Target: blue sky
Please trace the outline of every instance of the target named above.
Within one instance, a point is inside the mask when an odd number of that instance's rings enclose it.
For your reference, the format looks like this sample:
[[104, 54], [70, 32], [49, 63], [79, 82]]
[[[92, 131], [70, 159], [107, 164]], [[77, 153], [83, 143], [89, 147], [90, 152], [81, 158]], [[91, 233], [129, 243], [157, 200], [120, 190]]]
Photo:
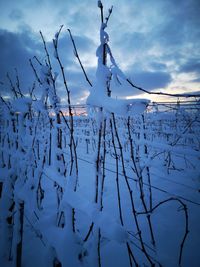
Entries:
[[[200, 91], [200, 2], [196, 0], [117, 0], [103, 1], [105, 11], [113, 4], [113, 13], [110, 19], [107, 30], [110, 36], [110, 44], [112, 51], [119, 66], [134, 83], [146, 89], [171, 93], [193, 92]], [[1, 12], [0, 21], [0, 80], [5, 84], [0, 86], [1, 94], [5, 95], [9, 94], [9, 87], [5, 79], [7, 70], [15, 81], [14, 67], [17, 67], [21, 83], [22, 90], [25, 94], [32, 85], [34, 76], [27, 60], [35, 55], [43, 62], [45, 59], [39, 31], [43, 32], [49, 48], [52, 52], [52, 40], [60, 25], [65, 24], [60, 39], [60, 54], [64, 64], [69, 87], [71, 91], [73, 103], [84, 103], [89, 91], [89, 87], [73, 54], [73, 49], [66, 28], [70, 28], [75, 39], [79, 53], [89, 77], [93, 81], [95, 77], [96, 58], [95, 53], [99, 40], [100, 15], [96, 0], [33, 0], [7, 1], [0, 0], [0, 7]], [[112, 97], [138, 97], [139, 92], [127, 85], [120, 87], [112, 84]], [[62, 83], [58, 80], [58, 94], [64, 102], [66, 98]], [[56, 72], [57, 66], [55, 61], [54, 66]]]

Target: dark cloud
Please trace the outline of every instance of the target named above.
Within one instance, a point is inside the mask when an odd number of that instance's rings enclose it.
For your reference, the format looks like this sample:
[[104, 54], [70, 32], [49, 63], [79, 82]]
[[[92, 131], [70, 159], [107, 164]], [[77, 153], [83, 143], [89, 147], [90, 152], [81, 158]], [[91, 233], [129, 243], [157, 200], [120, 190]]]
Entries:
[[23, 17], [23, 12], [21, 10], [17, 9], [14, 9], [10, 12], [9, 17], [11, 20], [21, 20]]
[[152, 70], [156, 71], [160, 71], [158, 70], [162, 71], [166, 71], [167, 69], [167, 68], [166, 64], [158, 62], [152, 62], [151, 61], [150, 66], [152, 69]]
[[190, 82], [196, 83], [200, 83], [200, 78], [198, 78], [193, 80]]
[[165, 72], [144, 72], [140, 71], [142, 72], [137, 72], [133, 73], [132, 77], [133, 83], [148, 90], [152, 90], [160, 88], [164, 88], [167, 87], [172, 80], [171, 75]]
[[[168, 73], [164, 72], [151, 72], [141, 71], [139, 72], [137, 71], [128, 76], [131, 81], [136, 85], [145, 89], [151, 91], [155, 89], [158, 89], [167, 87], [172, 80], [171, 76]], [[112, 90], [112, 94], [114, 94], [114, 96], [120, 96], [122, 97], [134, 95], [138, 95], [142, 92], [130, 86], [127, 82], [121, 81], [121, 85], [116, 85], [113, 81], [112, 84], [111, 88]]]
[[[200, 5], [198, 0], [178, 0], [152, 1], [154, 2], [135, 0], [131, 1], [127, 0], [120, 1], [106, 0], [104, 4], [104, 11], [113, 4], [114, 8], [107, 30], [110, 35], [110, 46], [118, 64], [126, 70], [127, 76], [131, 76], [134, 83], [148, 90], [152, 90], [160, 88], [166, 88], [172, 81], [173, 71], [180, 73], [199, 73], [200, 65], [200, 48], [199, 44], [200, 36]], [[50, 34], [61, 24], [65, 25], [59, 41], [59, 53], [66, 71], [66, 75], [74, 101], [78, 100], [89, 87], [85, 80], [78, 63], [73, 53], [73, 48], [66, 29], [71, 28], [81, 59], [94, 58], [96, 47], [99, 42], [100, 10], [98, 9], [95, 1], [87, 0], [83, 1], [77, 0], [71, 1], [59, 0], [55, 1], [51, 0], [27, 0], [15, 1], [7, 0], [6, 6], [0, 2], [0, 7], [3, 11], [0, 21], [12, 31], [15, 22], [17, 26], [13, 29], [16, 33], [0, 30], [0, 80], [4, 79], [7, 71], [13, 73], [13, 68], [17, 67], [25, 91], [34, 78], [28, 62], [29, 58], [36, 54], [44, 64], [46, 58], [40, 38], [39, 33], [35, 34], [32, 30], [39, 32], [40, 22], [45, 36], [47, 32], [47, 44], [55, 71], [59, 72], [59, 67], [53, 56], [53, 47]], [[133, 88], [124, 83], [122, 88], [113, 84], [113, 95], [124, 96], [133, 94]], [[58, 82], [60, 96], [64, 97], [65, 93], [60, 74]], [[86, 70], [93, 81], [95, 69], [86, 66]], [[38, 18], [33, 16], [33, 9]], [[193, 82], [199, 82], [197, 77]], [[139, 92], [134, 91], [135, 95]]]
[[6, 77], [7, 72], [9, 72], [10, 76], [15, 84], [15, 73], [14, 69], [17, 68], [21, 84], [22, 90], [25, 94], [28, 90], [28, 88], [32, 86], [33, 79], [32, 71], [30, 67], [28, 62], [29, 58], [31, 58], [35, 55], [37, 55], [40, 47], [37, 41], [36, 41], [26, 32], [21, 33], [17, 34], [18, 33], [12, 33], [5, 30], [0, 30], [0, 73], [1, 77], [0, 78], [2, 82], [3, 80], [5, 85], [3, 88], [1, 85], [1, 91], [9, 92], [9, 86]]
[[[79, 68], [78, 70], [74, 70], [66, 69], [66, 75], [68, 87], [70, 91], [72, 103], [73, 103], [79, 102], [79, 99], [83, 97], [86, 91], [87, 92], [89, 93], [90, 86], [89, 85], [85, 79], [83, 72]], [[59, 75], [58, 86], [58, 93], [60, 97], [66, 101], [67, 94], [66, 93], [61, 75]], [[93, 83], [94, 79], [95, 71], [95, 69], [90, 68], [92, 69], [87, 70], [86, 68], [87, 74], [91, 82]]]
[[200, 37], [200, 21], [199, 17], [200, 11], [200, 6], [199, 1], [195, 0], [191, 0], [175, 1], [168, 0], [162, 2], [161, 13], [160, 15], [162, 16], [153, 30], [152, 35], [154, 41], [159, 43], [169, 49], [179, 46], [180, 49], [189, 43], [191, 43], [198, 40], [196, 39]]
[[[67, 66], [67, 65], [70, 66], [74, 64], [74, 62], [77, 62], [74, 55], [74, 49], [71, 40], [67, 31], [65, 31], [61, 36], [59, 39], [58, 46], [58, 48], [59, 54], [63, 62], [63, 64]], [[87, 37], [85, 36], [78, 36], [73, 34], [73, 36], [78, 52], [81, 58], [82, 55], [90, 53], [91, 49], [92, 51], [94, 50], [95, 52], [95, 47], [93, 41]], [[52, 55], [54, 50], [52, 41], [47, 43]]]
[[[174, 63], [174, 69], [181, 68], [182, 62], [187, 61], [192, 57], [200, 59], [200, 48], [199, 44], [200, 36], [200, 5], [198, 0], [187, 0], [176, 1], [168, 0], [164, 1], [157, 1], [153, 7], [151, 2], [145, 2], [142, 4], [136, 1], [135, 10], [138, 10], [141, 6], [142, 8], [141, 12], [136, 12], [132, 14], [133, 23], [131, 23], [127, 27], [128, 31], [121, 25], [115, 29], [112, 35], [114, 40], [113, 45], [114, 51], [119, 50], [121, 55], [120, 59], [128, 62], [129, 66], [129, 70], [136, 71], [145, 69], [153, 71], [171, 71], [165, 62], [170, 62], [170, 69]], [[192, 68], [192, 66], [187, 66], [187, 69]], [[198, 67], [198, 64], [193, 66], [194, 68]]]
[[179, 71], [181, 72], [188, 73], [192, 73], [192, 72], [200, 75], [200, 59], [198, 59], [194, 58], [196, 59], [191, 59], [184, 64], [180, 66]]
[[123, 48], [125, 51], [133, 53], [138, 52], [140, 53], [142, 50], [146, 50], [149, 45], [149, 41], [147, 36], [143, 33], [138, 32], [128, 33], [122, 33], [122, 35], [119, 31], [118, 34], [117, 41], [113, 44], [116, 46], [120, 48]]
[[[37, 35], [33, 34], [29, 28], [30, 27], [24, 27], [22, 32], [18, 33], [12, 33], [5, 30], [0, 30], [0, 80], [3, 84], [0, 88], [1, 93], [5, 94], [10, 93], [10, 86], [6, 76], [8, 72], [14, 84], [16, 83], [16, 75], [15, 68], [17, 68], [20, 80], [21, 89], [23, 93], [28, 93], [29, 87], [30, 89], [35, 79], [33, 71], [30, 66], [29, 59], [35, 56], [44, 64], [47, 59], [39, 34]], [[83, 90], [87, 90], [88, 85], [73, 53], [73, 47], [67, 32], [59, 39], [58, 51], [63, 65], [65, 69], [66, 78], [71, 91], [72, 97], [74, 102], [77, 102], [78, 98], [81, 97]], [[66, 92], [64, 88], [61, 71], [58, 63], [54, 56], [54, 50], [52, 42], [46, 42], [47, 47], [50, 55], [53, 71], [58, 72], [59, 74], [57, 83], [59, 96], [63, 99], [66, 95]], [[76, 41], [79, 54], [88, 53], [93, 45], [92, 41], [86, 37], [74, 36], [74, 40]], [[33, 58], [33, 62], [39, 75], [40, 73], [40, 66]], [[94, 78], [93, 69], [89, 68], [90, 78]], [[41, 92], [41, 88], [38, 88], [37, 92]]]
[[[85, 79], [84, 75], [81, 69], [77, 60], [74, 55], [74, 49], [70, 38], [67, 32], [59, 39], [58, 47], [59, 55], [61, 59], [62, 63], [65, 68], [65, 75], [69, 89], [71, 93], [71, 97], [72, 103], [79, 102], [79, 98], [83, 97], [83, 92], [89, 90], [89, 86]], [[53, 66], [53, 70], [59, 73], [58, 80], [58, 93], [60, 97], [66, 101], [66, 90], [65, 90], [62, 76], [59, 65], [57, 61], [53, 56], [54, 52], [53, 43], [48, 41], [47, 46], [49, 49]], [[86, 54], [88, 56], [92, 48], [94, 51], [94, 43], [88, 38], [84, 36], [77, 36], [73, 36], [73, 37], [77, 47], [80, 58], [81, 56]], [[93, 81], [94, 79], [95, 69], [91, 68], [84, 67], [87, 73], [90, 80]]]

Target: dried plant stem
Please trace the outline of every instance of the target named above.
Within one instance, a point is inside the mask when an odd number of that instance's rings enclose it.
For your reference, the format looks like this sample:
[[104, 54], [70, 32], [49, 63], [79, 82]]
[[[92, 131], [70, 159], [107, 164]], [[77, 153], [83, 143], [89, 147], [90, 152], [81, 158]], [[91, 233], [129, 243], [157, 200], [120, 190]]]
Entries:
[[19, 220], [20, 230], [19, 228], [20, 234], [20, 240], [18, 244], [17, 245], [17, 250], [16, 257], [17, 255], [16, 262], [16, 267], [21, 267], [22, 265], [22, 253], [23, 245], [22, 247], [23, 241], [23, 232], [24, 228], [23, 230], [24, 222], [24, 202], [20, 202], [22, 203], [19, 203]]
[[[77, 155], [76, 146], [75, 142], [74, 135], [72, 135], [72, 143], [71, 147], [73, 146], [74, 150], [73, 149], [74, 154], [74, 158], [72, 152], [72, 151], [70, 148], [70, 154], [73, 159], [75, 159], [76, 173], [77, 177], [78, 175], [78, 159]], [[62, 111], [61, 110], [59, 111], [62, 116], [63, 119], [69, 131], [70, 131], [70, 127], [69, 124]], [[76, 181], [75, 192], [76, 190], [76, 189], [78, 181]], [[71, 171], [70, 172], [71, 174]]]
[[106, 119], [104, 119], [103, 135], [103, 151], [102, 166], [102, 174], [101, 189], [100, 204], [100, 209], [102, 212], [103, 208], [103, 197], [104, 189], [105, 175], [106, 177], [105, 171], [106, 155]]
[[76, 148], [73, 135], [74, 135], [74, 126], [72, 109], [71, 104], [70, 95], [70, 91], [68, 87], [67, 82], [65, 75], [64, 68], [62, 64], [61, 60], [59, 56], [58, 49], [58, 39], [61, 31], [63, 27], [63, 25], [62, 24], [57, 34], [56, 40], [55, 38], [53, 42], [56, 56], [62, 75], [64, 86], [66, 90], [67, 94], [68, 108], [69, 113], [70, 129], [70, 148], [71, 160], [70, 175], [72, 175], [74, 160], [75, 160], [76, 178], [74, 190], [76, 191], [77, 186], [78, 182], [78, 164], [76, 152]]
[[84, 74], [86, 80], [91, 87], [92, 87], [92, 84], [88, 77], [88, 75], [87, 75], [82, 63], [79, 56], [76, 46], [74, 39], [71, 33], [70, 29], [67, 29], [69, 33], [70, 38], [72, 42], [74, 49], [74, 53], [76, 58], [77, 58], [81, 68]]
[[112, 113], [112, 119], [115, 132], [116, 137], [118, 144], [118, 145], [120, 152], [121, 159], [122, 165], [122, 169], [125, 180], [129, 194], [131, 202], [133, 216], [135, 221], [136, 226], [140, 241], [141, 246], [144, 253], [144, 254], [151, 265], [152, 267], [155, 266], [155, 265], [150, 256], [147, 252], [145, 246], [144, 247], [144, 242], [142, 237], [142, 233], [139, 224], [136, 212], [134, 202], [132, 193], [133, 193], [128, 180], [128, 175], [127, 177], [124, 161], [123, 152], [121, 143], [119, 137], [117, 129], [115, 117], [114, 113]]
[[7, 102], [5, 101], [1, 95], [0, 94], [0, 98], [3, 103], [7, 108], [11, 113], [11, 109]]
[[39, 84], [42, 85], [42, 83], [40, 79], [34, 66], [31, 59], [29, 59], [29, 62], [32, 69]]
[[122, 226], [124, 225], [122, 214], [121, 201], [120, 195], [119, 182], [119, 168], [118, 157], [115, 143], [113, 129], [112, 120], [110, 120], [110, 124], [112, 137], [112, 142], [114, 150], [115, 159], [116, 167], [116, 179], [117, 191], [118, 205], [120, 221]]
[[[100, 174], [101, 168], [101, 162], [100, 157], [101, 147], [102, 131], [102, 121], [101, 121], [99, 126], [98, 133], [98, 145], [97, 149], [96, 166], [96, 186], [95, 199], [95, 203], [98, 203], [99, 193], [99, 175], [102, 175]], [[102, 112], [102, 110], [99, 111]]]
[[131, 267], [133, 266], [132, 263], [132, 259], [136, 267], [139, 267], [139, 265], [136, 260], [134, 256], [132, 251], [128, 242], [126, 242], [126, 244], [128, 252], [129, 258], [129, 262]]
[[161, 95], [175, 97], [179, 97], [188, 98], [193, 97], [191, 98], [196, 97], [200, 97], [200, 94], [174, 94], [159, 92], [153, 92], [146, 90], [141, 87], [139, 87], [133, 84], [131, 80], [130, 79], [126, 79], [127, 82], [133, 87], [145, 93], [152, 95]]
[[85, 243], [87, 241], [89, 237], [92, 232], [94, 226], [94, 222], [92, 222], [89, 228], [88, 232], [83, 240]]
[[98, 7], [100, 8], [101, 16], [101, 23], [105, 22], [104, 21], [103, 8], [102, 2], [100, 0], [98, 3]]
[[12, 93], [13, 91], [14, 97], [18, 98], [18, 95], [14, 85], [13, 84], [13, 83], [9, 75], [9, 73], [7, 73], [7, 78], [10, 84], [11, 89]]
[[98, 243], [97, 247], [98, 259], [98, 267], [101, 267], [101, 231], [99, 227], [98, 229]]
[[[112, 144], [114, 149], [114, 153], [116, 162], [116, 179], [117, 191], [118, 205], [120, 221], [122, 226], [124, 225], [122, 212], [121, 201], [120, 193], [119, 182], [119, 169], [118, 156], [116, 147], [115, 143], [114, 132], [111, 118], [110, 120], [110, 124], [112, 139]], [[129, 257], [130, 266], [132, 267], [132, 260], [134, 261], [135, 265], [135, 266], [139, 266], [135, 258], [128, 242], [126, 242], [126, 245]]]
[[24, 95], [23, 95], [20, 87], [20, 83], [17, 69], [15, 67], [16, 77], [16, 86], [18, 90], [18, 92], [20, 95], [20, 97], [24, 97]]
[[172, 201], [176, 201], [180, 203], [183, 211], [184, 211], [185, 219], [185, 231], [183, 237], [183, 238], [180, 245], [179, 260], [179, 266], [181, 266], [182, 261], [182, 257], [184, 245], [188, 234], [189, 232], [189, 219], [188, 215], [187, 206], [184, 202], [177, 198], [172, 197], [170, 198], [169, 198], [160, 202], [156, 205], [150, 210], [150, 213], [154, 212], [157, 208], [166, 203]]
[[[149, 192], [149, 198], [150, 210], [152, 207], [152, 195], [151, 180], [150, 174], [149, 167], [147, 166], [145, 167], [148, 179], [149, 188], [148, 186]], [[145, 121], [144, 114], [142, 114], [142, 122], [143, 126], [142, 124], [143, 129], [144, 133], [143, 131], [143, 137], [145, 141], [147, 138], [146, 134]], [[147, 145], [144, 145], [144, 152], [147, 157], [148, 154], [148, 150]]]
[[[130, 125], [130, 117], [128, 117], [127, 127], [128, 131], [128, 137], [130, 144], [130, 148], [131, 158], [134, 168], [134, 170], [138, 179], [139, 183], [140, 193], [140, 198], [142, 202], [142, 204], [146, 213], [151, 237], [152, 243], [154, 246], [155, 244], [155, 240], [153, 232], [153, 229], [151, 221], [150, 216], [148, 213], [148, 211], [146, 203], [144, 196], [143, 181], [142, 173], [137, 166], [134, 154], [133, 141], [131, 136]], [[148, 189], [149, 187], [150, 186], [148, 182]]]

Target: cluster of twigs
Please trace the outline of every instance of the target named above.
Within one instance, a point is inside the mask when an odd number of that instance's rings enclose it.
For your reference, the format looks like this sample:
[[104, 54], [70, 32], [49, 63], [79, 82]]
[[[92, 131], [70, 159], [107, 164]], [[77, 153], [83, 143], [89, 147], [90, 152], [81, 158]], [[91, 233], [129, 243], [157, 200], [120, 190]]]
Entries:
[[[36, 81], [43, 92], [40, 100], [34, 95], [35, 83], [30, 93], [28, 100], [29, 108], [24, 112], [12, 105], [12, 101], [5, 101], [1, 95], [1, 101], [3, 105], [2, 129], [4, 129], [1, 133], [1, 167], [7, 169], [12, 169], [16, 171], [17, 175], [12, 178], [8, 176], [8, 181], [1, 182], [1, 194], [2, 204], [6, 201], [8, 194], [11, 199], [4, 208], [8, 213], [12, 213], [12, 215], [5, 215], [4, 219], [8, 229], [5, 233], [5, 239], [11, 240], [10, 250], [10, 254], [9, 258], [16, 262], [16, 266], [21, 266], [23, 248], [22, 247], [24, 208], [25, 203], [16, 197], [16, 187], [18, 183], [26, 184], [31, 179], [35, 180], [34, 185], [29, 189], [35, 192], [36, 198], [35, 198], [37, 210], [42, 210], [43, 206], [44, 192], [42, 182], [45, 167], [57, 163], [57, 172], [63, 175], [63, 177], [70, 176], [73, 191], [76, 191], [78, 183], [78, 163], [74, 136], [73, 115], [71, 107], [70, 92], [68, 88], [63, 65], [58, 53], [58, 40], [62, 27], [61, 27], [53, 42], [57, 61], [61, 71], [64, 86], [67, 93], [69, 117], [66, 119], [59, 107], [59, 103], [57, 93], [56, 77], [54, 75], [51, 61], [51, 57], [48, 51], [47, 45], [42, 33], [40, 32], [46, 56], [45, 63], [42, 63], [38, 58], [34, 57], [35, 62], [30, 59], [29, 61], [35, 75]], [[60, 205], [64, 189], [55, 181], [56, 192], [58, 201], [58, 211], [57, 216], [58, 226], [64, 227], [66, 222], [70, 222], [72, 231], [75, 232], [75, 209], [71, 207], [71, 218], [64, 218], [64, 212], [60, 209]], [[18, 74], [16, 69], [16, 83], [14, 84], [8, 73], [7, 75], [14, 102], [19, 103], [16, 105], [26, 105], [23, 101], [25, 97], [20, 86], [20, 82]], [[19, 155], [20, 159], [26, 158], [23, 169], [14, 163], [13, 150], [15, 155]], [[17, 244], [15, 253], [14, 234], [18, 228], [18, 224], [21, 225], [20, 230], [21, 242]], [[69, 143], [70, 158], [66, 159], [62, 149]], [[57, 120], [55, 121], [48, 109], [49, 101], [52, 105]], [[28, 148], [26, 147], [22, 139], [25, 132], [26, 138], [32, 145]], [[45, 69], [44, 77], [40, 77], [40, 73], [38, 73], [38, 66]], [[69, 138], [63, 135], [63, 131], [66, 126]], [[40, 105], [38, 109], [33, 106], [37, 101]], [[4, 152], [8, 146], [8, 152]], [[15, 220], [19, 217], [18, 223]], [[56, 135], [56, 140], [53, 139]]]

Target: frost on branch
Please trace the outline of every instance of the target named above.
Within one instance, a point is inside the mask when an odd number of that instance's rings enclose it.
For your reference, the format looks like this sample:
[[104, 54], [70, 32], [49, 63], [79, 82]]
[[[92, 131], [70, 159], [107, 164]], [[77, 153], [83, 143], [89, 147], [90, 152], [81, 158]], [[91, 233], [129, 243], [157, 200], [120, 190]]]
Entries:
[[[119, 82], [119, 78], [126, 80], [126, 77], [123, 72], [118, 66], [113, 56], [110, 48], [108, 44], [109, 40], [109, 36], [105, 29], [107, 27], [107, 23], [102, 22], [100, 29], [100, 44], [96, 51], [96, 55], [98, 59], [97, 67], [96, 72], [96, 78], [93, 86], [90, 90], [90, 94], [87, 99], [87, 103], [89, 106], [103, 108], [105, 111], [119, 115], [124, 116], [130, 115], [133, 116], [142, 114], [145, 110], [150, 101], [146, 99], [128, 99], [130, 100], [122, 99], [115, 99], [110, 97], [111, 93], [111, 89], [110, 89], [111, 84], [111, 80]], [[98, 6], [102, 7], [101, 1], [98, 1]], [[109, 9], [109, 16], [111, 13], [113, 9]], [[110, 61], [110, 66], [108, 66], [108, 56]]]
[[98, 0], [97, 4], [99, 8], [102, 8], [103, 6], [101, 1], [99, 0]]

